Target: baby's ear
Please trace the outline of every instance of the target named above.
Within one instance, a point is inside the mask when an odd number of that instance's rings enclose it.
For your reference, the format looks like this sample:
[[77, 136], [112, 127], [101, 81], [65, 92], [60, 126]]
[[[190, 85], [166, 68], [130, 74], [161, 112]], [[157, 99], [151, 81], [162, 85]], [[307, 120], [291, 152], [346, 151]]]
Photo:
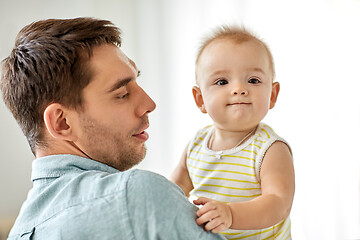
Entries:
[[195, 102], [196, 102], [196, 104], [202, 113], [207, 113], [204, 103], [202, 95], [201, 90], [198, 86], [194, 86], [192, 89], [193, 94]]
[[280, 84], [278, 82], [274, 82], [273, 84], [272, 82], [272, 90], [271, 94], [270, 103], [269, 109], [272, 109], [274, 107], [277, 100], [278, 95], [280, 90]]
[[46, 128], [49, 134], [54, 138], [59, 140], [74, 141], [73, 127], [70, 123], [69, 109], [66, 108], [62, 105], [58, 103], [53, 103], [46, 107], [46, 108], [43, 115]]

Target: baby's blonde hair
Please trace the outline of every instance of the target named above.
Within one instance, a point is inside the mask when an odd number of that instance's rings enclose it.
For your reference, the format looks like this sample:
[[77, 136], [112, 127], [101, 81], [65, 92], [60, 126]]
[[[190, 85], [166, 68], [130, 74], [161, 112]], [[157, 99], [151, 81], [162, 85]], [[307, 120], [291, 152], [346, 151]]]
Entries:
[[196, 59], [196, 66], [198, 63], [199, 59], [202, 54], [204, 50], [209, 44], [215, 40], [224, 39], [229, 39], [234, 41], [239, 44], [249, 41], [255, 41], [261, 44], [265, 49], [268, 55], [269, 59], [270, 68], [272, 73], [272, 78], [275, 79], [275, 69], [274, 64], [273, 57], [266, 43], [258, 37], [243, 26], [231, 25], [224, 25], [214, 29], [214, 30], [210, 35], [206, 36], [199, 47]]

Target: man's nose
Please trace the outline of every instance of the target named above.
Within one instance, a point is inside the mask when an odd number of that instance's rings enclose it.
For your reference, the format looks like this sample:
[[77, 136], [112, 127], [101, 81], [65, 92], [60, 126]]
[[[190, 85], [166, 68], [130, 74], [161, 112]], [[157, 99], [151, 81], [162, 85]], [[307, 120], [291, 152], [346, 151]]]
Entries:
[[155, 103], [145, 91], [140, 87], [139, 88], [139, 92], [141, 95], [141, 99], [139, 103], [139, 106], [137, 114], [140, 116], [146, 115], [147, 114], [151, 112], [156, 108], [156, 104]]

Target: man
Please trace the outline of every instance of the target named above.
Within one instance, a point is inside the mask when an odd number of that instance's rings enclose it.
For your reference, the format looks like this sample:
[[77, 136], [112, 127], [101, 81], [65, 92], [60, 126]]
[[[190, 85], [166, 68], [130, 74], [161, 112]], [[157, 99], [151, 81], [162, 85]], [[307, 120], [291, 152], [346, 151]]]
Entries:
[[145, 155], [145, 142], [148, 138], [146, 131], [149, 125], [148, 114], [155, 109], [155, 104], [137, 83], [136, 79], [139, 72], [135, 64], [120, 49], [121, 42], [119, 30], [108, 21], [89, 18], [58, 20], [52, 19], [33, 23], [23, 28], [17, 36], [15, 46], [10, 55], [2, 63], [1, 88], [4, 101], [13, 114], [23, 131], [36, 158], [33, 163], [32, 176], [33, 186], [9, 235], [9, 239], [205, 239], [222, 239], [222, 237], [205, 231], [195, 223], [196, 208], [189, 203], [179, 188], [159, 175], [146, 171], [129, 169], [141, 161]]

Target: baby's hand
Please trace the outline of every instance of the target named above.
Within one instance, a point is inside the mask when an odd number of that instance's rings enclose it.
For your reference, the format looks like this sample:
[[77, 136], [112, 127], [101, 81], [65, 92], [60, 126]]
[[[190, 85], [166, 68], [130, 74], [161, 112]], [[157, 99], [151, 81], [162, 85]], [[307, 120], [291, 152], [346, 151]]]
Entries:
[[198, 210], [197, 213], [198, 218], [197, 218], [196, 222], [199, 226], [205, 223], [205, 230], [210, 231], [214, 233], [218, 233], [229, 228], [232, 224], [232, 214], [230, 208], [227, 204], [203, 197], [201, 197], [196, 200], [192, 201], [197, 205], [203, 205], [203, 207]]

